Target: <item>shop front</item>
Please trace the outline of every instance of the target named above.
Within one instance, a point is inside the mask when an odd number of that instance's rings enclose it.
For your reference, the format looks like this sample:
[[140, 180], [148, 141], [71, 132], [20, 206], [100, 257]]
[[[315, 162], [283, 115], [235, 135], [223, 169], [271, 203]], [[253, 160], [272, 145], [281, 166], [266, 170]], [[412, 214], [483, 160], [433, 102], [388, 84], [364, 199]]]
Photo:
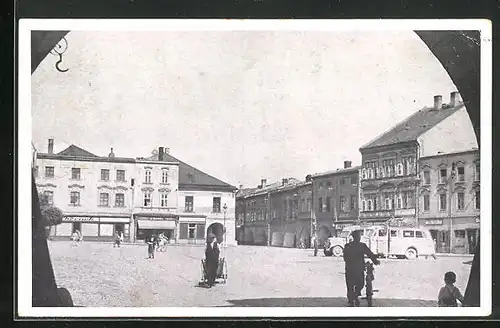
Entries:
[[130, 218], [129, 216], [115, 216], [111, 217], [107, 216], [73, 216], [67, 215], [63, 217], [62, 223], [51, 228], [51, 232], [50, 235], [52, 240], [69, 240], [72, 234], [78, 230], [81, 232], [84, 241], [113, 241], [114, 237], [116, 231], [121, 231], [123, 234], [126, 241], [130, 240], [129, 226]]
[[[187, 244], [206, 244], [206, 217], [198, 217], [188, 216], [186, 217], [180, 216], [178, 230], [179, 228], [179, 234], [178, 243]], [[218, 237], [222, 233], [222, 229], [217, 230], [212, 233]], [[219, 230], [221, 230], [220, 234]]]
[[156, 235], [162, 233], [168, 238], [170, 243], [174, 243], [177, 239], [177, 218], [174, 216], [166, 216], [164, 217], [160, 216], [150, 217], [140, 216], [136, 216], [136, 241], [145, 241], [146, 238], [152, 235]]
[[467, 217], [469, 218], [453, 218], [450, 225], [450, 218], [444, 218], [426, 219], [420, 220], [420, 226], [429, 230], [436, 246], [436, 253], [443, 253], [466, 254], [473, 254], [477, 242], [479, 237], [479, 218]]

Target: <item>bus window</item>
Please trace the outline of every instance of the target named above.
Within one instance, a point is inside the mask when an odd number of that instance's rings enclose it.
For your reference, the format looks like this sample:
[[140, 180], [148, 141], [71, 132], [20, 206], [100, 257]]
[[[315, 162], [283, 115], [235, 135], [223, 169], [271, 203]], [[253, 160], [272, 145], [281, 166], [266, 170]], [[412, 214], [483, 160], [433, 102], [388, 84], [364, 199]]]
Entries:
[[403, 237], [412, 238], [414, 237], [414, 231], [412, 230], [404, 230], [403, 233]]
[[393, 237], [397, 237], [398, 235], [398, 231], [396, 230], [391, 230], [390, 232], [390, 236]]
[[386, 236], [387, 235], [386, 230], [379, 230], [378, 235], [379, 236]]
[[415, 233], [416, 238], [425, 238], [425, 235], [423, 231], [420, 231], [418, 229]]

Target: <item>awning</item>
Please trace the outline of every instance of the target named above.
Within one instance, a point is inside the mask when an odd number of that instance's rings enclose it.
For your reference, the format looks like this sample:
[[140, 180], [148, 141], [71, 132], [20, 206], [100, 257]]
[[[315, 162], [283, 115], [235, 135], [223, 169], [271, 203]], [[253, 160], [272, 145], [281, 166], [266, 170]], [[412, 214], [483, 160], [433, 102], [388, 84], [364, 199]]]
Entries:
[[157, 220], [159, 221], [153, 220], [137, 220], [139, 229], [175, 229], [176, 225], [176, 221], [166, 220]]

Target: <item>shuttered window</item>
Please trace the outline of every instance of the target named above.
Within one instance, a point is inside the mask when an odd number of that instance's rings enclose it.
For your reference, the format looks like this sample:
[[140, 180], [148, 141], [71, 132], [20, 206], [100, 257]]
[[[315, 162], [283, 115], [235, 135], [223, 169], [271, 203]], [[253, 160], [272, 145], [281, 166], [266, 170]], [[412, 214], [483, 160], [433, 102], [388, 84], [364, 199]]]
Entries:
[[179, 238], [182, 239], [187, 239], [188, 235], [188, 223], [180, 223], [180, 230], [179, 234], [180, 234]]
[[196, 235], [197, 239], [204, 239], [205, 237], [205, 225], [203, 224], [197, 224], [196, 229]]

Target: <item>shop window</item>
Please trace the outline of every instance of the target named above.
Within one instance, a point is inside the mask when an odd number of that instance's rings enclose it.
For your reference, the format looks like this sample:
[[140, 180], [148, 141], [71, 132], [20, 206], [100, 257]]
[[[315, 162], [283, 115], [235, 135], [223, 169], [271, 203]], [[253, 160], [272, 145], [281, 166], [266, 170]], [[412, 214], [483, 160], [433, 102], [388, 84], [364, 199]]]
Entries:
[[407, 238], [411, 238], [415, 237], [415, 232], [412, 230], [404, 230], [403, 233], [403, 237]]
[[196, 224], [191, 224], [191, 222], [188, 226], [188, 238], [191, 239], [195, 239], [196, 233]]
[[99, 205], [102, 206], [109, 206], [109, 194], [107, 193], [100, 193], [100, 201]]
[[98, 224], [94, 223], [83, 223], [81, 226], [82, 231], [81, 229], [82, 234], [84, 237], [85, 239], [85, 236], [98, 236]]
[[204, 239], [205, 237], [205, 225], [203, 224], [197, 224], [196, 227], [196, 235], [197, 239]]
[[80, 192], [75, 191], [71, 191], [73, 192], [70, 192], [70, 204], [74, 206], [79, 206], [80, 204]]
[[107, 236], [107, 237], [115, 235], [114, 234], [114, 224], [105, 224], [101, 223], [100, 225], [99, 223], [99, 235], [102, 236]]
[[465, 238], [466, 236], [466, 231], [464, 230], [454, 230], [455, 239], [456, 238]]
[[81, 176], [81, 169], [79, 168], [72, 168], [71, 171], [71, 179], [74, 180], [80, 180]]
[[186, 223], [180, 223], [179, 228], [179, 238], [182, 239], [187, 239], [188, 235], [188, 224]]
[[126, 181], [125, 180], [125, 170], [117, 170], [116, 173], [116, 180], [122, 182]]
[[52, 166], [46, 166], [45, 169], [45, 177], [48, 178], [54, 178], [54, 167]]
[[101, 181], [109, 181], [109, 171], [110, 173], [109, 169], [101, 169]]
[[185, 196], [185, 212], [193, 212], [194, 210], [194, 196]]
[[118, 207], [124, 207], [125, 205], [124, 198], [124, 194], [122, 193], [117, 193], [115, 197], [115, 206]]

